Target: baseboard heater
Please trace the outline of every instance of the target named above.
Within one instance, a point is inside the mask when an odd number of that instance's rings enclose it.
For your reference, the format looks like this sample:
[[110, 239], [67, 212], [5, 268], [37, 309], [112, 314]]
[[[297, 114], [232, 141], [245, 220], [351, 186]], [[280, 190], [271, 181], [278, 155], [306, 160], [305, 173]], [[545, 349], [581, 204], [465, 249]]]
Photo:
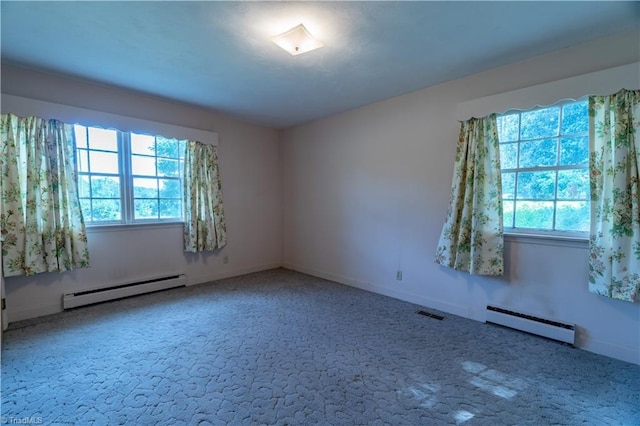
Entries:
[[165, 276], [135, 282], [127, 283], [106, 287], [65, 294], [63, 296], [63, 309], [69, 309], [87, 305], [148, 293], [186, 285], [186, 277], [182, 274], [177, 275]]
[[495, 324], [526, 332], [574, 345], [575, 341], [575, 327], [574, 325], [538, 317], [517, 312], [494, 306], [487, 306], [486, 311], [486, 322]]

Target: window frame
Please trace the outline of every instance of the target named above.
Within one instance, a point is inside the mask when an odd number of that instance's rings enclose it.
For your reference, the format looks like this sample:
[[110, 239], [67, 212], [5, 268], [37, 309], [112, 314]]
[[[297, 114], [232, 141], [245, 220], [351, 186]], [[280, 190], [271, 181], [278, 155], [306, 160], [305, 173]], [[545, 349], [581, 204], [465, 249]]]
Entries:
[[[93, 125], [75, 124], [73, 129], [84, 128], [87, 144], [86, 148], [76, 146], [75, 152], [77, 157], [80, 150], [86, 150], [88, 159], [90, 151], [102, 152], [98, 149], [92, 149], [89, 137], [89, 129], [92, 128], [115, 131], [117, 136], [118, 174], [91, 171], [91, 163], [87, 162], [88, 171], [81, 171], [78, 166], [78, 177], [79, 181], [83, 176], [89, 176], [89, 183], [92, 176], [118, 177], [120, 182], [120, 220], [93, 220], [93, 199], [103, 199], [92, 195], [90, 187], [89, 197], [80, 197], [91, 202], [91, 212], [88, 216], [83, 210], [86, 227], [115, 227], [122, 226], [126, 227], [143, 225], [182, 224], [184, 220], [184, 212], [183, 208], [184, 198], [183, 174], [184, 160], [184, 150], [187, 140], [140, 132], [126, 132], [115, 129]], [[164, 179], [178, 181], [180, 193], [179, 198], [165, 198], [161, 197], [159, 185], [157, 189], [158, 217], [152, 218], [135, 218], [135, 195], [134, 178], [152, 178], [158, 181]], [[132, 144], [132, 134], [153, 137], [156, 144], [159, 137], [178, 142], [178, 157], [159, 156], [157, 152], [153, 155], [144, 154], [144, 156], [153, 158], [155, 163], [155, 175], [142, 175], [133, 173], [133, 156], [139, 154], [134, 154]], [[160, 202], [164, 199], [172, 199], [179, 200], [180, 217], [160, 217]], [[158, 173], [158, 158], [163, 159], [178, 160], [178, 171], [177, 176], [166, 176]], [[144, 196], [138, 199], [146, 199]]]
[[[516, 140], [499, 141], [500, 148], [507, 144], [517, 144], [516, 166], [512, 168], [506, 168], [501, 165], [501, 179], [505, 173], [514, 173], [514, 185], [513, 198], [505, 199], [502, 195], [503, 207], [503, 221], [504, 219], [504, 208], [507, 201], [513, 203], [513, 214], [511, 222], [512, 226], [508, 226], [504, 223], [503, 229], [505, 236], [542, 238], [569, 241], [588, 241], [589, 231], [565, 230], [516, 227], [517, 202], [526, 201], [547, 201], [553, 203], [552, 227], [557, 227], [557, 208], [558, 202], [569, 201], [585, 201], [589, 208], [590, 200], [589, 186], [586, 190], [586, 199], [571, 199], [558, 197], [559, 186], [558, 173], [567, 170], [585, 170], [589, 177], [589, 151], [586, 155], [586, 163], [561, 165], [562, 139], [567, 138], [589, 137], [588, 122], [586, 132], [562, 133], [562, 127], [564, 116], [564, 106], [587, 102], [587, 96], [576, 99], [566, 99], [550, 105], [540, 106], [525, 110], [519, 110], [511, 109], [497, 115], [498, 119], [510, 115], [518, 114], [518, 136]], [[552, 136], [526, 138], [522, 138], [522, 114], [559, 107], [558, 118], [558, 132]], [[546, 172], [554, 172], [553, 198], [518, 198], [518, 173], [537, 172]], [[519, 167], [520, 149], [522, 143], [541, 141], [551, 139], [556, 141], [555, 147], [556, 153], [555, 165], [547, 166]], [[585, 119], [588, 121], [588, 111]]]

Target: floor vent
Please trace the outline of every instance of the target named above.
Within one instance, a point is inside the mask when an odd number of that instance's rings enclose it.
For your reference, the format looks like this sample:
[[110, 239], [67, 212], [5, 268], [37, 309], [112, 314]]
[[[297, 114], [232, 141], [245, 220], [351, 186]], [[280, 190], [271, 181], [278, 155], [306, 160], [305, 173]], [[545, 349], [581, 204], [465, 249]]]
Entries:
[[422, 310], [418, 310], [416, 313], [420, 315], [432, 318], [438, 320], [443, 320], [444, 318], [445, 317], [435, 314]]
[[86, 305], [148, 293], [186, 285], [186, 278], [183, 274], [160, 277], [134, 282], [120, 284], [104, 288], [99, 288], [71, 293], [63, 294], [63, 309], [68, 309]]
[[494, 306], [487, 306], [486, 311], [486, 322], [495, 324], [518, 330], [571, 344], [575, 344], [575, 325], [569, 324], [547, 319], [514, 311]]

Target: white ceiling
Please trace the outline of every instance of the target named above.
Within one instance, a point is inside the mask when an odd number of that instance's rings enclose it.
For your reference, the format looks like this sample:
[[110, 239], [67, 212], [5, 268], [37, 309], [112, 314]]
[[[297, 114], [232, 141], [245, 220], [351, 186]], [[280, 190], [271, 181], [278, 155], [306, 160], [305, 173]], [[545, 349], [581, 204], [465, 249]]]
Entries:
[[[254, 123], [279, 128], [287, 127], [552, 51], [640, 26], [640, 2], [432, 2], [157, 2], [17, 2], [2, 0], [1, 5], [1, 52], [3, 61], [94, 80], [217, 110]], [[269, 38], [301, 22], [326, 45], [320, 50], [293, 57], [275, 45]]]

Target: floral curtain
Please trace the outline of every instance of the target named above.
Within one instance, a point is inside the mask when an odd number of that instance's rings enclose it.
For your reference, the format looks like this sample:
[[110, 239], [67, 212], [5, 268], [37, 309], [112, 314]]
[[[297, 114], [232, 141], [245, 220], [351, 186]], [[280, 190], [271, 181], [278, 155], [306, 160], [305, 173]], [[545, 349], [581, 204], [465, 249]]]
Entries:
[[454, 167], [453, 181], [448, 212], [441, 234], [436, 252], [436, 263], [459, 270], [481, 275], [502, 275], [504, 271], [504, 251], [501, 190], [501, 174], [496, 114], [492, 114], [484, 118], [473, 118], [461, 124]]
[[591, 292], [626, 301], [637, 301], [640, 293], [640, 161], [640, 90], [631, 91], [623, 90], [613, 95], [603, 96], [590, 96], [589, 101], [590, 131], [590, 159], [591, 215], [589, 269], [589, 288]]
[[55, 120], [46, 120], [33, 117], [21, 118], [11, 114], [2, 114], [0, 124], [1, 150], [0, 167], [1, 171], [0, 188], [0, 225], [3, 238], [2, 251], [4, 276], [29, 275], [44, 272], [63, 271], [90, 266], [85, 226], [78, 197], [75, 152], [75, 143], [73, 127]]
[[226, 224], [223, 210], [221, 184], [219, 174], [217, 150], [215, 146], [203, 144], [199, 142], [188, 141], [186, 149], [184, 172], [184, 215], [185, 219], [184, 228], [184, 251], [191, 252], [209, 251], [223, 247], [226, 243]]

